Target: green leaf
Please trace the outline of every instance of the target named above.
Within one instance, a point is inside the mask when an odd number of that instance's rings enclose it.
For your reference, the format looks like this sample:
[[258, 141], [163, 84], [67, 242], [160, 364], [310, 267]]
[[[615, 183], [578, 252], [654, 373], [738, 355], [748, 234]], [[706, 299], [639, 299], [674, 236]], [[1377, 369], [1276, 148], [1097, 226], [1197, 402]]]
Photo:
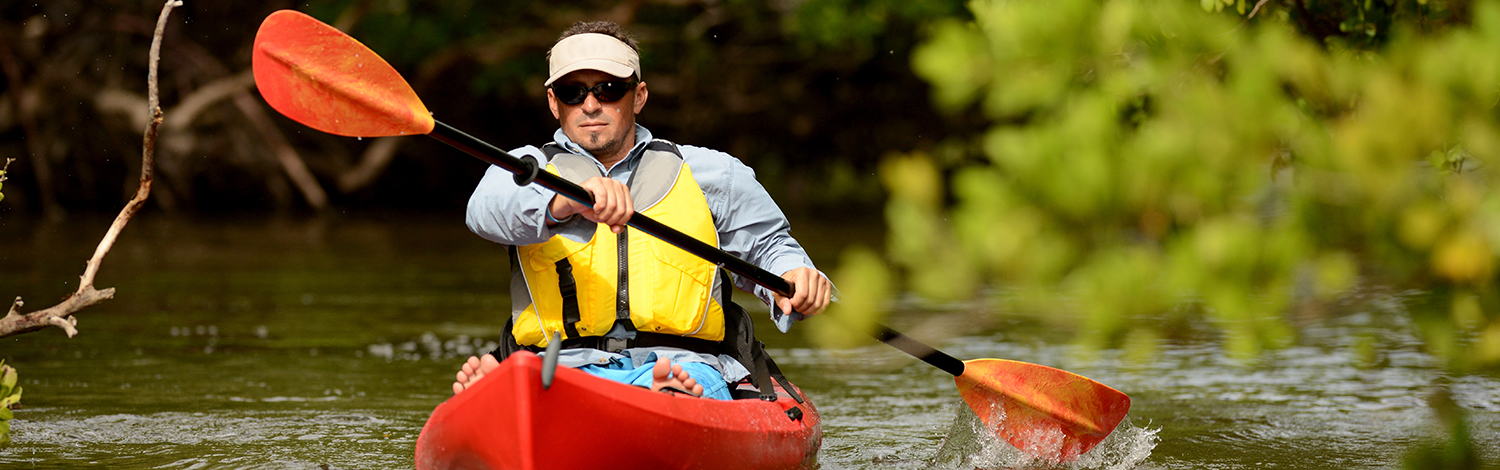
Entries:
[[9, 407], [17, 403], [21, 400], [23, 388], [21, 387], [17, 387], [4, 398], [0, 398], [0, 407]]
[[971, 104], [992, 79], [995, 70], [987, 49], [985, 38], [971, 25], [952, 20], [945, 20], [935, 25], [933, 36], [912, 52], [912, 67], [916, 74], [934, 85], [932, 91], [938, 106], [946, 111], [955, 112]]
[[890, 272], [881, 256], [868, 248], [856, 245], [845, 250], [841, 256], [839, 266], [833, 276], [836, 280], [840, 299], [829, 306], [830, 321], [807, 322], [808, 333], [814, 341], [827, 347], [846, 348], [868, 343], [876, 324], [884, 319], [889, 309], [893, 283]]

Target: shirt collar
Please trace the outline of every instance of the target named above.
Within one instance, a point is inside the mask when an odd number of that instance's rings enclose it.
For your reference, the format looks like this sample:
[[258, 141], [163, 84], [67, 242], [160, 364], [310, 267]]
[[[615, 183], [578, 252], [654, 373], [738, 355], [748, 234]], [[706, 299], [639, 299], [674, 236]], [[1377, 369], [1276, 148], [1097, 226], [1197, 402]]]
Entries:
[[[638, 159], [643, 153], [647, 145], [653, 140], [653, 136], [651, 132], [643, 126], [637, 123], [635, 126], [635, 144], [627, 155], [626, 158], [616, 164], [617, 166]], [[598, 164], [602, 167], [597, 158], [574, 142], [559, 128], [554, 134], [554, 141], [570, 152], [590, 157]]]

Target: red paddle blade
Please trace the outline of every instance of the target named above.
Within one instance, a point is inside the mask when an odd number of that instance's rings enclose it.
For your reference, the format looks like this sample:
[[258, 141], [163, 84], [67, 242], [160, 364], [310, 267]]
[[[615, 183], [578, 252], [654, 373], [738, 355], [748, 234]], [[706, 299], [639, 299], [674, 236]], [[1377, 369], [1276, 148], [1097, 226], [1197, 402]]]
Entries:
[[283, 9], [268, 16], [259, 29], [254, 43], [252, 65], [257, 86], [264, 99], [278, 112], [311, 128], [341, 136], [370, 137], [428, 134], [434, 128], [434, 119], [409, 85], [390, 65], [364, 45], [334, 28], [305, 14]]
[[1130, 399], [1125, 394], [1103, 384], [1067, 371], [1039, 365], [999, 359], [965, 360], [965, 373], [955, 378], [962, 397], [989, 429], [1019, 449], [1031, 455], [1060, 462], [1070, 461], [1092, 448], [1112, 432], [1129, 411]]

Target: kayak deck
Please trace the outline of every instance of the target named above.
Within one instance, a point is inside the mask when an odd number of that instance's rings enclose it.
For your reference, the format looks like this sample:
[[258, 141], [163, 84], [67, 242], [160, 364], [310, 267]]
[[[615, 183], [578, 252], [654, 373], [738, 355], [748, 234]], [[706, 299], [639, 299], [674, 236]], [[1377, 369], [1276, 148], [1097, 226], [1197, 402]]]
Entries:
[[815, 457], [821, 442], [820, 417], [810, 401], [800, 404], [777, 385], [777, 401], [752, 399], [725, 401], [658, 392], [604, 379], [571, 368], [559, 367], [550, 389], [541, 387], [541, 358], [529, 352], [516, 353], [467, 390], [436, 407], [417, 440], [415, 454], [417, 469], [487, 469], [530, 470], [591, 468], [644, 469], [687, 468], [746, 469], [791, 469], [816, 467]]

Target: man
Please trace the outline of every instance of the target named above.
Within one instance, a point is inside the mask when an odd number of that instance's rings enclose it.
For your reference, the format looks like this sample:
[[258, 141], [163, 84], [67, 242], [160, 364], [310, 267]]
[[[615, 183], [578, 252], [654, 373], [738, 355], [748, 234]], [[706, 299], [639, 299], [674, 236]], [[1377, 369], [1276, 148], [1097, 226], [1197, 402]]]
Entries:
[[[530, 157], [591, 192], [596, 204], [587, 206], [535, 185], [517, 186], [510, 172], [491, 166], [468, 202], [467, 225], [479, 236], [506, 245], [511, 257], [513, 313], [506, 343], [537, 351], [559, 336], [564, 339], [558, 363], [622, 382], [728, 400], [730, 386], [750, 374], [745, 364], [715, 352], [714, 345], [725, 338], [728, 296], [720, 286], [724, 277], [717, 266], [624, 225], [636, 211], [777, 274], [794, 286], [795, 295], [788, 299], [739, 278], [735, 283], [773, 305], [773, 318], [784, 332], [793, 320], [820, 313], [829, 303], [833, 287], [789, 233], [789, 223], [747, 166], [723, 152], [660, 141], [635, 121], [650, 96], [641, 75], [638, 44], [617, 25], [608, 22], [580, 22], [564, 33], [549, 53], [548, 104], [561, 127], [554, 135], [555, 142], [540, 148], [528, 146], [510, 152], [521, 158]], [[469, 358], [458, 373], [453, 389], [458, 394], [499, 365], [494, 353]]]

